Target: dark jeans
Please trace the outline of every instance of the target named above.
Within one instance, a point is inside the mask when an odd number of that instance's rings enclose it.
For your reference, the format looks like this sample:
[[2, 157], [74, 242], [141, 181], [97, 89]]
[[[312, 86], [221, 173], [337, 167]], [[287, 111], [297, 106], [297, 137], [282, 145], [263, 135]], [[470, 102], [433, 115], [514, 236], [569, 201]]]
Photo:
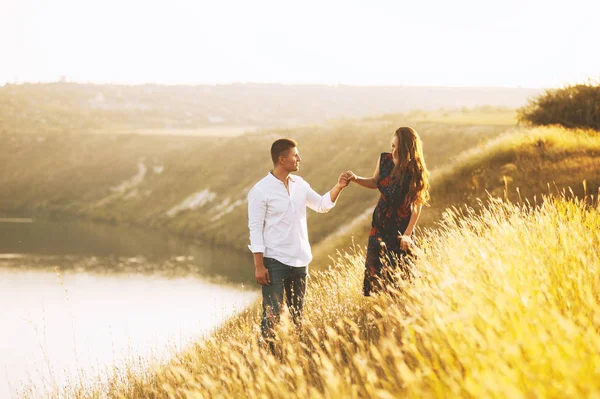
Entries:
[[291, 315], [293, 321], [299, 329], [301, 325], [301, 318], [306, 288], [307, 266], [299, 267], [294, 267], [286, 265], [272, 258], [264, 258], [264, 264], [269, 273], [271, 282], [269, 286], [262, 286], [263, 304], [263, 313], [261, 323], [261, 330], [263, 338], [268, 342], [270, 347], [273, 348], [274, 328], [279, 321], [285, 290], [285, 300]]

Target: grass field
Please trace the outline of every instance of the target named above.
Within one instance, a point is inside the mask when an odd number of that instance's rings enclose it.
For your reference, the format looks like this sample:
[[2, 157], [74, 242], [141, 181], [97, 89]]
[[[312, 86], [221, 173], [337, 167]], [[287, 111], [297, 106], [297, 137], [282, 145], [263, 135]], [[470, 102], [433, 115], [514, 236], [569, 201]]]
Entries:
[[[366, 298], [361, 296], [363, 257], [360, 249], [341, 254], [329, 270], [313, 273], [308, 293], [303, 334], [295, 334], [286, 315], [280, 326], [278, 356], [272, 356], [256, 343], [259, 310], [255, 307], [232, 319], [209, 338], [174, 359], [171, 365], [139, 372], [131, 368], [115, 370], [107, 396], [117, 398], [243, 398], [248, 397], [279, 398], [396, 397], [535, 398], [552, 397], [588, 398], [600, 396], [600, 297], [600, 257], [597, 249], [600, 244], [600, 209], [596, 197], [587, 201], [561, 198], [546, 199], [539, 207], [494, 200], [481, 210], [449, 211], [438, 229], [428, 231], [421, 236], [420, 245], [424, 252], [414, 269], [416, 277], [410, 282], [399, 280], [399, 288], [389, 294]], [[73, 397], [102, 397], [107, 388], [87, 383], [66, 392]]]

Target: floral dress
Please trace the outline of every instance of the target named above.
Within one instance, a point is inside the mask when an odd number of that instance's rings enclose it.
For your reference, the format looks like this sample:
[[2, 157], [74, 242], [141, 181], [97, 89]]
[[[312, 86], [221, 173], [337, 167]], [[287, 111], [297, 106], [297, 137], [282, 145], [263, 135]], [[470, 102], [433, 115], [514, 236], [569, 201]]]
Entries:
[[407, 252], [400, 249], [400, 239], [409, 224], [411, 213], [411, 207], [406, 200], [411, 176], [408, 172], [395, 182], [391, 174], [394, 167], [392, 153], [382, 153], [380, 157], [379, 172], [377, 179], [377, 186], [381, 195], [373, 213], [372, 226], [369, 236], [365, 266], [365, 274], [363, 288], [365, 297], [383, 287], [389, 280], [391, 270], [401, 266], [405, 272], [405, 259]]

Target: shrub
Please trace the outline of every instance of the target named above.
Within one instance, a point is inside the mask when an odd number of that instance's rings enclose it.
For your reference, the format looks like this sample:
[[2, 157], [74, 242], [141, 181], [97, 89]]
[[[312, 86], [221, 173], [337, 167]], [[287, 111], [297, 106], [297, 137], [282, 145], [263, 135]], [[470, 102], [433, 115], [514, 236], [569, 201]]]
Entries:
[[536, 125], [561, 125], [568, 128], [589, 128], [600, 131], [600, 84], [596, 84], [589, 82], [584, 84], [571, 85], [560, 89], [548, 90], [542, 95], [532, 100], [525, 106], [521, 108], [517, 111], [517, 118], [520, 123]]

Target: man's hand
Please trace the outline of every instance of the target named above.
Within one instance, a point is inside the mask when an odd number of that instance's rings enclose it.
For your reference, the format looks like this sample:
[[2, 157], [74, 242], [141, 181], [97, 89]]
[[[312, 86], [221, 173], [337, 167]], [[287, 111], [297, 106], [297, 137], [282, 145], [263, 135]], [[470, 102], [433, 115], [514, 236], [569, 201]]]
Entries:
[[349, 184], [349, 182], [357, 180], [357, 176], [351, 171], [349, 171], [351, 170], [347, 171], [342, 174], [348, 182]]
[[352, 171], [348, 171], [341, 174], [338, 180], [338, 184], [339, 184], [341, 188], [346, 188], [350, 183], [352, 181], [357, 179], [357, 177]]
[[257, 265], [255, 268], [255, 278], [257, 283], [263, 286], [265, 286], [270, 285], [271, 281], [270, 276], [268, 271], [264, 265]]
[[339, 176], [338, 180], [338, 184], [341, 189], [345, 188], [349, 185], [349, 181], [345, 173], [343, 173]]

